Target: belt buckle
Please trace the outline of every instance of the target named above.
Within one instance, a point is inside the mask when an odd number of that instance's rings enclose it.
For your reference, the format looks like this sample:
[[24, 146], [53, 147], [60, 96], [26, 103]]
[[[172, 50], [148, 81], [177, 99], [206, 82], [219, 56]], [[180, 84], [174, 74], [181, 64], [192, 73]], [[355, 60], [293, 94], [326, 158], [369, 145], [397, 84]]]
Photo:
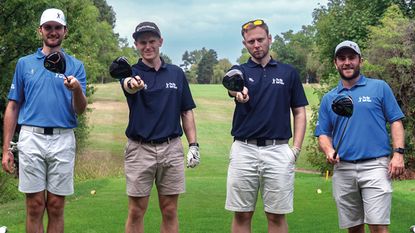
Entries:
[[264, 139], [257, 139], [257, 146], [266, 146], [266, 140]]
[[43, 128], [44, 130], [44, 134], [47, 135], [53, 135], [53, 128], [51, 127], [47, 127]]

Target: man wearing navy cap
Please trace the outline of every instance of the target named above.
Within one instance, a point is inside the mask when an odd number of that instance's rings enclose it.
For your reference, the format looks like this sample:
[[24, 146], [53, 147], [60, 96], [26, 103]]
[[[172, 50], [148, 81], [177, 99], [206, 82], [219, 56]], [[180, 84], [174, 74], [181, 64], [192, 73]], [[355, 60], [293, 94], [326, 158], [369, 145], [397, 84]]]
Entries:
[[[388, 226], [390, 222], [391, 198], [392, 189], [391, 178], [398, 176], [404, 171], [404, 130], [402, 122], [403, 114], [388, 84], [381, 80], [368, 78], [359, 72], [363, 61], [360, 48], [354, 41], [343, 41], [336, 46], [334, 53], [334, 63], [341, 79], [336, 87], [323, 96], [321, 103], [315, 134], [318, 138], [320, 147], [324, 153], [329, 163], [334, 164], [333, 187], [333, 196], [337, 204], [339, 223], [340, 228], [347, 228], [349, 232], [364, 233], [364, 224], [368, 224], [371, 232], [388, 232]], [[338, 94], [348, 94], [353, 100], [354, 109], [347, 129], [344, 134], [342, 144], [338, 152], [338, 156], [334, 158], [335, 147], [339, 145], [340, 135], [347, 119], [337, 116], [331, 109], [331, 104]], [[386, 126], [389, 122], [391, 132], [393, 149], [391, 149], [388, 131]]]
[[[273, 59], [270, 55], [269, 50], [272, 40], [268, 27], [263, 20], [253, 20], [244, 24], [241, 31], [243, 42], [251, 56], [247, 63], [232, 67], [228, 73], [238, 73], [243, 77], [245, 85], [241, 92], [229, 91], [229, 95], [233, 97], [236, 103], [231, 133], [234, 139], [230, 153], [230, 160], [227, 179], [227, 193], [225, 209], [235, 212], [232, 224], [232, 232], [237, 233], [251, 232], [251, 220], [254, 213], [258, 192], [261, 192], [268, 223], [269, 232], [288, 232], [288, 226], [285, 219], [285, 214], [293, 212], [294, 172], [295, 162], [300, 152], [306, 128], [306, 114], [305, 107], [308, 103], [298, 73], [292, 66], [281, 63]], [[294, 118], [294, 132], [293, 145], [289, 147], [288, 142], [292, 136], [290, 120], [291, 110]]]
[[132, 66], [132, 73], [134, 77], [129, 77], [120, 81], [130, 110], [128, 126], [125, 133], [128, 138], [125, 153], [125, 171], [127, 183], [127, 193], [129, 197], [128, 216], [126, 224], [126, 232], [144, 232], [143, 218], [147, 208], [152, 186], [154, 181], [157, 188], [160, 208], [162, 215], [161, 232], [175, 233], [179, 230], [177, 213], [178, 195], [185, 192], [184, 161], [183, 145], [180, 138], [184, 132], [189, 143], [189, 150], [187, 156], [187, 167], [193, 168], [200, 163], [199, 147], [196, 136], [196, 128], [192, 109], [196, 107], [191, 94], [189, 86], [183, 71], [177, 66], [165, 63], [160, 56], [159, 50], [163, 42], [160, 31], [156, 24], [152, 22], [142, 22], [137, 26], [133, 35], [135, 45], [141, 56], [137, 64]]
[[[4, 116], [4, 134], [2, 167], [7, 172], [12, 173], [14, 169], [13, 164], [13, 153], [8, 149], [17, 125], [21, 126], [18, 143], [19, 157], [19, 191], [26, 193], [26, 232], [44, 232], [43, 219], [46, 210], [48, 218], [47, 232], [64, 232], [64, 213], [65, 197], [74, 193], [73, 181], [76, 143], [73, 128], [77, 127], [77, 115], [83, 113], [87, 107], [86, 94], [86, 74], [82, 62], [64, 52], [60, 46], [67, 33], [67, 26], [64, 14], [60, 9], [51, 8], [44, 11], [41, 16], [38, 32], [43, 42], [43, 47], [38, 49], [35, 53], [21, 58], [18, 61], [8, 97], [9, 101]], [[56, 51], [60, 51], [65, 55], [67, 80], [63, 74], [53, 73], [43, 67], [45, 56]]]

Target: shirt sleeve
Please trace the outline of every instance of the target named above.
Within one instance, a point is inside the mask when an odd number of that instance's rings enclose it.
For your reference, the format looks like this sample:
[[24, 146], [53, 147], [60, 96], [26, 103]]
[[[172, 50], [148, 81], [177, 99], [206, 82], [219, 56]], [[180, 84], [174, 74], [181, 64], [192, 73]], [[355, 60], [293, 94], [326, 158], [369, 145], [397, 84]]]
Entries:
[[24, 97], [24, 84], [23, 80], [24, 68], [24, 62], [20, 59], [19, 59], [16, 65], [15, 71], [12, 82], [9, 92], [8, 99], [16, 101], [20, 103], [23, 101]]
[[329, 110], [328, 109], [328, 95], [324, 96], [321, 102], [319, 111], [318, 116], [318, 120], [316, 126], [315, 132], [315, 136], [317, 137], [321, 135], [325, 135], [331, 137], [332, 137], [332, 133], [333, 127], [331, 123]]
[[181, 75], [183, 82], [182, 81], [183, 89], [181, 101], [181, 111], [185, 111], [190, 110], [196, 107], [196, 106], [192, 97], [192, 95], [190, 89], [189, 84], [184, 73], [181, 70]]
[[308, 105], [308, 102], [305, 93], [304, 88], [300, 80], [299, 74], [298, 73], [296, 69], [295, 68], [292, 72], [291, 76], [293, 80], [293, 88], [291, 102], [290, 104], [292, 108], [301, 107]]
[[387, 83], [383, 81], [383, 89], [382, 87], [383, 93], [383, 98], [382, 107], [387, 120], [389, 123], [393, 123], [393, 122], [401, 119], [405, 117], [399, 105], [398, 104], [393, 92], [390, 87]]

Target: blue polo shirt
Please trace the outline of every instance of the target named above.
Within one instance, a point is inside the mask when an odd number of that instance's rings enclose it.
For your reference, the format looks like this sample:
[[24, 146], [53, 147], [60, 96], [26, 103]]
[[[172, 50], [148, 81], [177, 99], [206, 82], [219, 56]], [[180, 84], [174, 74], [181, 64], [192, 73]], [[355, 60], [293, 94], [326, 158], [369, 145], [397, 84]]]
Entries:
[[239, 69], [243, 73], [245, 85], [248, 89], [249, 99], [248, 103], [240, 103], [236, 101], [231, 134], [238, 139], [288, 139], [292, 137], [290, 115], [291, 117], [291, 108], [303, 107], [308, 104], [298, 73], [292, 66], [275, 61], [272, 58], [267, 65], [263, 67], [249, 59], [248, 62], [239, 66], [234, 66], [230, 69]]
[[[35, 53], [21, 58], [18, 60], [8, 97], [9, 100], [14, 100], [20, 104], [20, 110], [18, 118], [18, 124], [23, 125], [42, 127], [76, 128], [77, 124], [77, 120], [72, 103], [72, 92], [64, 86], [64, 76], [61, 74], [54, 73], [45, 69], [43, 64], [45, 56], [39, 48]], [[83, 93], [86, 94], [86, 74], [82, 62], [69, 55], [64, 53], [66, 62], [66, 75], [72, 75], [77, 78], [81, 85]]]
[[382, 80], [367, 78], [361, 75], [357, 83], [350, 89], [344, 88], [340, 80], [338, 86], [323, 96], [320, 106], [318, 120], [315, 132], [315, 136], [325, 135], [333, 138], [334, 147], [338, 145], [343, 128], [346, 122], [347, 118], [338, 116], [332, 111], [331, 106], [333, 99], [339, 94], [346, 94], [352, 97], [354, 109], [343, 138], [342, 144], [338, 153], [341, 159], [350, 161], [357, 160], [375, 158], [389, 155], [391, 152], [389, 136], [385, 123], [392, 123], [405, 117], [404, 116], [388, 84]]
[[158, 71], [144, 64], [140, 58], [137, 64], [132, 66], [132, 72], [133, 76], [139, 75], [145, 84], [145, 88], [134, 94], [130, 94], [124, 91], [130, 111], [129, 114], [129, 122], [126, 131], [126, 137], [136, 140], [141, 139], [147, 141], [164, 139], [168, 137], [177, 137], [183, 134], [180, 122], [182, 112], [192, 109], [196, 107], [191, 94], [188, 82], [182, 69], [172, 64], [166, 64], [162, 59], [162, 65]]

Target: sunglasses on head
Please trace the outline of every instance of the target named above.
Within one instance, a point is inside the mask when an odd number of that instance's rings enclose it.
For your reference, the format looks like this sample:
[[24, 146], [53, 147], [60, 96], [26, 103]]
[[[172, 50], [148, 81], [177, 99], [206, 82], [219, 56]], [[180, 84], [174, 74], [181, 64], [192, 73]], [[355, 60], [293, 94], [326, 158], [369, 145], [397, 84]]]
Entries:
[[62, 25], [58, 25], [54, 26], [50, 25], [45, 24], [47, 25], [42, 25], [43, 29], [47, 31], [56, 30], [56, 31], [61, 30], [65, 27]]
[[245, 30], [253, 26], [259, 26], [264, 24], [266, 23], [262, 20], [258, 19], [256, 20], [252, 20], [242, 25], [242, 29]]

